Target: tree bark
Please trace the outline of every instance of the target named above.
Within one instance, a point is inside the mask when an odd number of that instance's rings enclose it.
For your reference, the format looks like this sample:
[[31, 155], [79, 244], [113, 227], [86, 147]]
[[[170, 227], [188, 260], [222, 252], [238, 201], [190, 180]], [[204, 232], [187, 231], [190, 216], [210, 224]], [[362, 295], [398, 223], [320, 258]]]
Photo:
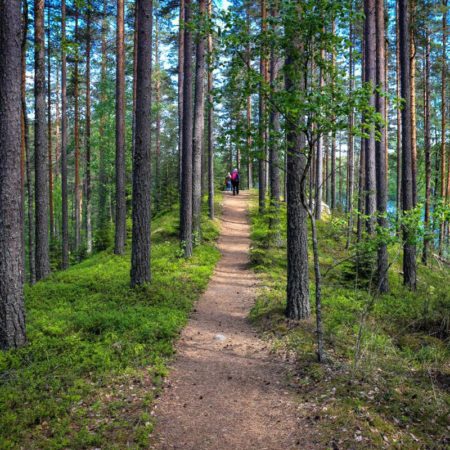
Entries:
[[125, 186], [125, 85], [125, 56], [124, 33], [124, 0], [117, 0], [116, 43], [116, 103], [115, 107], [116, 113], [116, 132], [115, 136], [116, 142], [115, 167], [116, 187], [115, 236], [115, 243], [114, 254], [123, 254], [126, 240], [126, 209]]
[[34, 284], [36, 280], [35, 275], [35, 267], [34, 222], [33, 213], [34, 209], [33, 198], [32, 172], [31, 167], [30, 148], [29, 125], [26, 102], [26, 61], [28, 30], [29, 23], [28, 0], [24, 0], [22, 18], [21, 66], [22, 71], [21, 82], [21, 86], [22, 128], [22, 143], [25, 160], [28, 220], [28, 253], [29, 275], [29, 280], [30, 284]]
[[0, 237], [0, 349], [18, 348], [26, 343], [25, 324], [25, 314], [23, 288], [24, 279], [23, 254], [23, 222], [21, 168], [21, 154], [19, 150], [21, 145], [21, 48], [22, 36], [20, 2], [12, 0], [0, 0], [0, 76]]
[[410, 61], [411, 67], [410, 72], [411, 82], [410, 80], [411, 90], [411, 129], [412, 163], [412, 185], [413, 205], [416, 206], [417, 202], [417, 183], [416, 179], [417, 167], [417, 139], [416, 116], [416, 57], [415, 34], [415, 24], [416, 4], [415, 0], [410, 0]]
[[[397, 107], [397, 174], [396, 207], [397, 224], [399, 223], [400, 213], [402, 209], [401, 200], [401, 189], [402, 183], [401, 179], [402, 175], [401, 167], [402, 155], [401, 157], [402, 145], [401, 139], [402, 137], [402, 118], [401, 109]], [[400, 52], [399, 25], [399, 6], [397, 1], [396, 6], [396, 94], [399, 99], [401, 97], [400, 76]]]
[[[182, 191], [181, 189], [182, 185], [182, 175], [183, 159], [182, 155], [183, 145], [183, 132], [184, 96], [184, 72], [185, 36], [184, 32], [185, 16], [185, 0], [180, 0], [179, 21], [179, 34], [178, 41], [179, 39], [178, 54], [178, 139], [179, 161], [179, 180], [180, 194]], [[180, 204], [182, 197], [181, 193]]]
[[133, 160], [132, 237], [131, 272], [131, 286], [133, 287], [150, 282], [151, 277], [150, 258], [151, 250], [150, 246], [151, 210], [151, 159], [150, 155], [151, 135], [151, 97], [152, 47], [152, 0], [138, 0], [137, 4], [139, 29], [138, 27], [137, 76], [136, 121], [136, 142]]
[[[354, 140], [353, 136], [354, 120], [354, 111], [352, 107], [349, 112], [348, 123], [349, 132], [348, 130], [347, 151], [347, 188], [346, 211], [348, 215], [348, 231], [346, 248], [349, 248], [353, 231], [353, 205], [354, 183]], [[349, 96], [352, 96], [354, 88], [354, 82], [353, 78], [354, 74], [353, 59], [353, 41], [354, 37], [353, 28], [353, 22], [350, 20], [349, 38], [350, 42], [349, 55]], [[353, 1], [352, 3], [352, 9], [353, 7]]]
[[62, 260], [61, 265], [63, 270], [69, 268], [69, 234], [68, 211], [68, 184], [67, 161], [67, 134], [68, 130], [67, 125], [67, 77], [66, 54], [65, 44], [66, 42], [66, 0], [61, 0], [61, 38], [62, 42], [61, 49], [61, 178], [62, 212]]
[[[365, 60], [364, 79], [365, 83], [370, 83], [371, 87], [371, 93], [369, 103], [371, 107], [376, 108], [376, 102], [374, 89], [376, 85], [376, 49], [377, 45], [376, 34], [376, 0], [365, 0], [364, 4], [365, 20], [364, 34], [365, 44], [365, 53], [364, 51]], [[368, 132], [369, 136], [365, 141], [365, 213], [367, 217], [366, 222], [367, 231], [369, 235], [373, 234], [375, 229], [376, 195], [376, 153], [375, 130], [372, 124]]]
[[[207, 138], [208, 146], [208, 195], [209, 217], [212, 221], [215, 217], [214, 202], [214, 141], [213, 126], [214, 122], [213, 118], [214, 110], [213, 102], [214, 100], [212, 92], [213, 90], [213, 44], [213, 37], [211, 32], [209, 32], [208, 37], [208, 82], [207, 86], [208, 94], [208, 113], [207, 117], [208, 127], [208, 134]], [[208, 17], [210, 21], [212, 18], [212, 11], [213, 5], [212, 0], [208, 0]]]
[[429, 252], [432, 241], [433, 232], [430, 228], [431, 187], [431, 130], [430, 97], [431, 93], [430, 86], [430, 58], [431, 46], [429, 29], [426, 29], [426, 36], [425, 58], [424, 103], [424, 130], [425, 152], [425, 200], [424, 223], [424, 243], [422, 257], [423, 264], [427, 265]]
[[50, 1], [47, 6], [47, 79], [47, 124], [48, 128], [47, 132], [48, 138], [48, 168], [49, 172], [48, 176], [49, 180], [49, 208], [50, 244], [53, 240], [54, 232], [54, 215], [53, 192], [53, 170], [52, 127], [51, 98], [51, 14]]
[[36, 241], [36, 278], [38, 281], [48, 276], [50, 272], [48, 224], [49, 200], [48, 175], [48, 153], [46, 127], [46, 99], [45, 76], [45, 46], [44, 13], [44, 0], [35, 0], [35, 183]]
[[[287, 254], [288, 261], [287, 278], [287, 304], [285, 313], [288, 318], [297, 320], [309, 318], [310, 314], [309, 289], [307, 226], [306, 222], [307, 212], [302, 200], [305, 195], [305, 183], [306, 157], [304, 153], [304, 135], [299, 135], [296, 124], [300, 121], [300, 117], [287, 117], [286, 123], [287, 139]], [[287, 92], [294, 92], [301, 88], [300, 82], [303, 72], [306, 68], [302, 67], [302, 61], [300, 61], [299, 50], [300, 45], [295, 37], [295, 31], [286, 26], [285, 32], [292, 42], [288, 45], [285, 66], [285, 87]]]
[[[315, 219], [320, 220], [322, 213], [323, 183], [323, 161], [324, 157], [323, 153], [324, 141], [323, 134], [321, 133], [317, 140], [316, 158], [316, 162], [315, 166], [316, 172], [315, 176], [316, 180], [315, 187], [315, 200], [314, 211]], [[323, 89], [324, 85], [324, 76], [323, 69], [319, 68], [319, 89]], [[325, 60], [325, 50], [321, 50], [321, 58]]]
[[[196, 37], [196, 58], [195, 81], [194, 118], [193, 141], [192, 146], [193, 150], [192, 173], [192, 193], [193, 197], [192, 204], [192, 230], [194, 235], [194, 239], [200, 242], [201, 236], [201, 195], [202, 165], [202, 156], [204, 129], [204, 102], [205, 96], [204, 89], [205, 85], [204, 81], [205, 73], [206, 38], [203, 31], [200, 26], [200, 30]], [[206, 0], [199, 0], [199, 17], [200, 23], [204, 23], [207, 7]]]
[[[269, 227], [272, 232], [272, 240], [275, 246], [281, 246], [280, 220], [279, 216], [280, 212], [280, 197], [281, 199], [279, 161], [281, 129], [280, 120], [280, 113], [277, 108], [271, 107], [270, 111], [269, 126], [270, 133], [269, 150], [269, 167], [271, 211], [269, 223]], [[270, 56], [270, 71], [271, 101], [272, 105], [275, 103], [274, 97], [278, 87], [279, 58], [274, 45], [272, 45]], [[270, 11], [271, 16], [275, 21], [278, 15], [279, 3], [276, 1], [272, 3]], [[277, 33], [275, 26], [273, 26], [272, 33]]]
[[155, 210], [159, 212], [161, 205], [161, 106], [161, 78], [160, 55], [159, 43], [160, 37], [158, 16], [156, 14], [155, 19], [155, 71], [154, 75], [155, 83], [155, 116], [156, 114], [155, 123], [155, 196], [154, 194], [155, 202]]
[[[401, 95], [404, 101], [404, 105], [402, 111], [402, 209], [404, 214], [411, 210], [414, 206], [413, 199], [412, 156], [411, 111], [411, 76], [409, 32], [409, 9], [408, 0], [399, 0], [399, 22], [401, 85]], [[412, 289], [416, 289], [416, 259], [415, 230], [413, 230], [405, 224], [403, 224], [403, 238], [404, 242], [403, 247], [404, 252], [403, 257], [404, 284]]]
[[[331, 202], [330, 206], [331, 210], [336, 210], [336, 135], [335, 131], [332, 131], [331, 136], [331, 180]], [[333, 49], [331, 56], [333, 70], [335, 70], [336, 60], [336, 55]], [[332, 34], [335, 35], [335, 22], [333, 19], [332, 26]], [[335, 122], [336, 118], [334, 116], [331, 118], [332, 122]], [[334, 89], [334, 79], [330, 82], [332, 83], [333, 91]]]
[[[450, 193], [446, 189], [446, 123], [446, 87], [447, 65], [447, 57], [446, 53], [447, 49], [447, 0], [443, 0], [444, 13], [442, 19], [442, 56], [441, 89], [441, 149], [440, 153], [441, 173], [441, 187], [440, 191], [441, 195], [441, 201], [445, 201], [447, 196], [447, 201], [450, 197]], [[439, 254], [442, 255], [443, 249], [445, 230], [445, 223], [440, 223], [439, 244]], [[450, 181], [448, 187], [450, 190]]]
[[[385, 27], [384, 0], [376, 0], [376, 84], [381, 93], [377, 90], [376, 99], [376, 108], [381, 117], [385, 118], [386, 112], [386, 98], [381, 94], [387, 91], [386, 77], [385, 38]], [[376, 143], [376, 200], [378, 219], [378, 224], [381, 229], [388, 229], [387, 212], [387, 189], [386, 138], [386, 126], [383, 125], [378, 128], [379, 138]], [[381, 239], [377, 251], [377, 281], [378, 291], [383, 293], [388, 292], [389, 288], [388, 277], [388, 262], [387, 243]]]
[[[264, 212], [265, 208], [266, 184], [266, 175], [265, 171], [266, 167], [266, 140], [267, 136], [266, 131], [265, 108], [264, 91], [263, 87], [267, 80], [266, 76], [267, 72], [267, 62], [264, 45], [262, 45], [260, 57], [260, 75], [261, 79], [259, 97], [259, 129], [260, 151], [258, 168], [259, 189], [259, 208], [260, 212]], [[261, 35], [264, 37], [267, 27], [267, 11], [266, 0], [260, 0], [261, 14]]]
[[[253, 142], [252, 137], [251, 120], [252, 112], [251, 95], [247, 95], [246, 104], [246, 126], [247, 138], [246, 142], [247, 148], [247, 168], [248, 186], [248, 190], [253, 189], [253, 163], [252, 146]], [[248, 35], [250, 35], [250, 29], [251, 31], [250, 22], [250, 2], [246, 1], [246, 30]], [[248, 42], [246, 48], [246, 57], [247, 71], [250, 72], [251, 64], [251, 53], [250, 42]]]
[[92, 251], [92, 212], [91, 195], [92, 191], [91, 182], [91, 90], [90, 86], [91, 80], [91, 11], [91, 0], [88, 0], [87, 4], [86, 21], [86, 123], [85, 127], [86, 163], [86, 220], [87, 242], [87, 252], [89, 255]]
[[191, 0], [184, 0], [185, 8], [184, 13], [185, 21], [185, 25], [183, 29], [184, 38], [183, 69], [183, 102], [182, 135], [182, 165], [180, 219], [180, 238], [185, 258], [192, 256], [192, 157], [192, 126], [193, 124], [192, 111], [192, 34], [190, 29], [191, 19]]
[[[79, 53], [78, 46], [75, 47], [74, 62], [74, 135], [75, 157], [75, 239], [75, 249], [76, 253], [80, 249], [81, 241], [81, 226], [82, 204], [82, 190], [80, 180], [80, 148], [79, 111]], [[74, 29], [76, 43], [79, 43], [79, 8], [76, 2], [75, 5], [75, 31]]]

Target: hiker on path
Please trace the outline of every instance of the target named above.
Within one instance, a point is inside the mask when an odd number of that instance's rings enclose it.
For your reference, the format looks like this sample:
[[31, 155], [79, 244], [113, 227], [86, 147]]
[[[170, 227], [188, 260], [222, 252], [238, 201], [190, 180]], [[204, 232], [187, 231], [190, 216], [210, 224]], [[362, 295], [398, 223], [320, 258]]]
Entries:
[[227, 176], [225, 178], [225, 190], [227, 191], [231, 191], [232, 189], [232, 180], [231, 182], [232, 177], [230, 173], [228, 172]]
[[231, 176], [231, 180], [233, 192], [233, 195], [239, 195], [239, 173], [237, 169], [235, 168], [232, 172]]

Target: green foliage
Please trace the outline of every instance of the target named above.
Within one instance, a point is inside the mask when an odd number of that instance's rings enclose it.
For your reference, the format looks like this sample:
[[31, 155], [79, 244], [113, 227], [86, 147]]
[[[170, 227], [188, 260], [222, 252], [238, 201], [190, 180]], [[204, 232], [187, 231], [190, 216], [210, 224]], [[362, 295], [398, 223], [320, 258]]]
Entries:
[[[322, 291], [322, 309], [328, 366], [316, 364], [315, 329], [313, 320], [303, 322], [296, 328], [284, 319], [286, 272], [286, 249], [269, 249], [266, 244], [269, 239], [267, 221], [255, 208], [252, 212], [252, 263], [260, 275], [263, 284], [251, 314], [252, 319], [272, 341], [275, 350], [297, 355], [298, 363], [298, 388], [302, 398], [317, 405], [320, 416], [321, 443], [324, 448], [339, 438], [339, 448], [372, 448], [391, 447], [396, 448], [445, 447], [450, 403], [449, 387], [450, 373], [450, 349], [448, 341], [450, 334], [450, 292], [448, 288], [449, 268], [418, 266], [418, 292], [412, 292], [403, 286], [401, 274], [401, 240], [389, 236], [389, 259], [392, 264], [389, 276], [391, 293], [374, 298], [367, 289], [374, 270], [376, 244], [366, 243], [346, 251], [346, 221], [338, 216], [318, 223], [320, 260], [324, 277]], [[367, 271], [364, 277], [355, 273], [356, 252]], [[359, 360], [355, 366], [355, 355], [360, 327]], [[284, 237], [286, 221], [281, 221]], [[355, 436], [362, 436], [360, 443], [355, 440]], [[311, 283], [311, 297], [315, 288]]]
[[152, 248], [152, 283], [144, 288], [133, 290], [129, 288], [130, 255], [118, 256], [108, 252], [101, 252], [66, 271], [53, 274], [48, 280], [26, 288], [28, 345], [19, 350], [0, 353], [0, 448], [76, 448], [99, 447], [105, 448], [148, 447], [148, 438], [153, 424], [149, 418], [150, 395], [167, 372], [166, 361], [173, 353], [173, 341], [186, 321], [193, 303], [205, 288], [219, 255], [213, 241], [218, 235], [217, 225], [203, 218], [204, 236], [203, 244], [196, 247], [193, 257], [189, 260], [179, 259], [176, 254], [179, 247], [176, 230], [177, 212], [173, 211], [153, 221]]

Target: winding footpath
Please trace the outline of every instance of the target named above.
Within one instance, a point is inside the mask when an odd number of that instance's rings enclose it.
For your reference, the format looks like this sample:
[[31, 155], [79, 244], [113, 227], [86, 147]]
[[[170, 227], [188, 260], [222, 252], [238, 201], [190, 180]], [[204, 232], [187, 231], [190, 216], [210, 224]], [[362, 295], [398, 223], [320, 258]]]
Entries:
[[218, 244], [222, 256], [206, 291], [201, 297], [187, 326], [183, 331], [177, 346], [177, 354], [161, 395], [155, 404], [156, 425], [150, 448], [157, 450], [181, 449], [186, 450], [280, 450], [317, 448], [305, 420], [300, 418], [303, 406], [296, 400], [295, 394], [288, 384], [288, 377], [291, 366], [270, 353], [267, 343], [260, 339], [247, 318], [255, 300], [258, 283], [256, 276], [249, 267], [249, 235], [248, 212], [249, 194], [245, 192], [238, 196], [225, 195], [221, 223], [221, 234]]

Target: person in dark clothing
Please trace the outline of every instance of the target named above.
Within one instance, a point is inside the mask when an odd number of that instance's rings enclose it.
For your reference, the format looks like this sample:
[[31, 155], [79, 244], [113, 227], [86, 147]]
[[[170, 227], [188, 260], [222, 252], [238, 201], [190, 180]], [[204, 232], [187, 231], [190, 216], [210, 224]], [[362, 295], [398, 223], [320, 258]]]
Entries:
[[232, 170], [231, 179], [232, 185], [233, 195], [239, 195], [239, 174], [237, 169]]

